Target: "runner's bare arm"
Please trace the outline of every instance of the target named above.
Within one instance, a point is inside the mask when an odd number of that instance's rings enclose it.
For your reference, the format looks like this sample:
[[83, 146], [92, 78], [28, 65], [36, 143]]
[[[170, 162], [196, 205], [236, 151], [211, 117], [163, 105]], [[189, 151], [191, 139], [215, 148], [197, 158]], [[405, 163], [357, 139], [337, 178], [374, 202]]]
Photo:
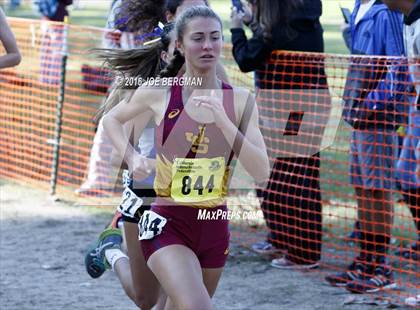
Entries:
[[21, 60], [21, 55], [17, 46], [15, 38], [8, 24], [5, 15], [0, 7], [0, 41], [3, 45], [5, 49], [7, 54], [0, 57], [0, 69], [15, 66], [19, 64]]
[[139, 157], [133, 146], [130, 142], [127, 134], [124, 129], [124, 124], [139, 115], [152, 112], [155, 118], [160, 118], [163, 113], [165, 106], [167, 94], [167, 90], [160, 87], [143, 86], [138, 89], [130, 100], [129, 102], [121, 102], [104, 116], [103, 124], [107, 134], [112, 142], [116, 150], [128, 165], [131, 171], [135, 169], [135, 157]]
[[263, 182], [267, 180], [269, 175], [269, 162], [264, 141], [258, 125], [258, 113], [254, 99], [249, 92], [243, 89], [234, 88], [234, 105], [244, 105], [236, 110], [244, 117], [240, 117], [241, 121], [236, 120], [236, 125], [230, 121], [227, 116], [221, 100], [214, 96], [198, 96], [193, 99], [197, 101], [197, 104], [207, 108], [213, 112], [215, 123], [220, 129], [241, 163], [250, 175], [258, 182]]
[[[131, 145], [136, 146], [144, 129], [147, 125], [153, 116], [153, 111], [147, 111], [130, 120], [124, 124], [124, 131], [127, 137], [129, 137], [130, 143]], [[127, 167], [123, 160], [122, 156], [114, 147], [111, 156], [111, 164], [115, 167], [127, 169]]]
[[232, 147], [235, 154], [243, 166], [252, 177], [258, 182], [264, 182], [269, 178], [270, 168], [265, 143], [259, 127], [259, 122], [258, 109], [254, 98], [250, 92], [246, 90], [235, 89], [235, 93], [240, 96], [235, 96], [240, 100], [235, 100], [235, 104], [240, 104], [241, 106], [238, 110], [242, 111], [238, 126], [239, 130], [235, 129], [236, 136], [233, 139]]

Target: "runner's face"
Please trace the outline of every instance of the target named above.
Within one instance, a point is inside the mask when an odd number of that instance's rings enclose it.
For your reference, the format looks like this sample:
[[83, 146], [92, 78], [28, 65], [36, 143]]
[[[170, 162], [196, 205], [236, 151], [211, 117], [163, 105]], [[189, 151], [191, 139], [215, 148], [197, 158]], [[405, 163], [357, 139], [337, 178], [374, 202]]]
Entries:
[[222, 45], [222, 32], [220, 22], [213, 18], [208, 18], [198, 17], [191, 20], [187, 25], [182, 40], [179, 44], [179, 48], [184, 55], [187, 63], [197, 70], [202, 71], [207, 71], [216, 65], [220, 56]]

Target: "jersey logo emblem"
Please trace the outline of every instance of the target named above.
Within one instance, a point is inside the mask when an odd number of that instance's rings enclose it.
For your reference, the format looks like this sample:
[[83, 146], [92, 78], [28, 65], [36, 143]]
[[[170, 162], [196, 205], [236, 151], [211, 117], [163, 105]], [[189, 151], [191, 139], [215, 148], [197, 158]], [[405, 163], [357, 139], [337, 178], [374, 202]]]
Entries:
[[180, 111], [179, 109], [175, 109], [173, 110], [168, 114], [168, 118], [171, 119], [175, 118], [180, 112]]
[[208, 145], [210, 141], [210, 139], [209, 138], [205, 136], [205, 132], [206, 128], [205, 126], [199, 126], [199, 133], [198, 135], [194, 135], [194, 133], [190, 132], [186, 132], [185, 135], [187, 141], [192, 143], [191, 150], [193, 153], [204, 154], [208, 153]]
[[215, 171], [221, 168], [221, 166], [219, 162], [220, 161], [215, 161], [217, 160], [213, 161], [212, 161], [209, 167], [210, 172], [211, 171]]

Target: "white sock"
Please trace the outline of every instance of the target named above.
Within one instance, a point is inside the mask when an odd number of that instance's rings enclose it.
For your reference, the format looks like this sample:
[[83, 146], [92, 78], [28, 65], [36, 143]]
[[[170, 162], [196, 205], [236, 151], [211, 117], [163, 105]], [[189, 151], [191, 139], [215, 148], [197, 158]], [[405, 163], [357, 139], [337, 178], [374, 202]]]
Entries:
[[123, 253], [120, 249], [109, 249], [105, 250], [105, 256], [107, 260], [111, 266], [113, 271], [114, 271], [114, 267], [116, 262], [120, 259], [122, 258], [126, 258], [129, 259], [127, 255]]

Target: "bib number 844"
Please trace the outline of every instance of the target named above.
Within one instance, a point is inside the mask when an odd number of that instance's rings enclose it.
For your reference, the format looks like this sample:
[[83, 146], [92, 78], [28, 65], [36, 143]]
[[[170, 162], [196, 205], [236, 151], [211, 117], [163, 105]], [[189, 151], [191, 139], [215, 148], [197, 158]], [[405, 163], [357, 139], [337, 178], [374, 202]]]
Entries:
[[211, 175], [205, 187], [203, 187], [203, 176], [198, 176], [194, 184], [193, 188], [191, 188], [192, 182], [193, 181], [191, 177], [187, 175], [183, 177], [182, 182], [182, 186], [181, 191], [183, 195], [188, 195], [191, 193], [192, 189], [197, 191], [198, 195], [202, 195], [204, 194], [204, 190], [208, 190], [206, 191], [211, 194], [214, 188], [214, 175]]

